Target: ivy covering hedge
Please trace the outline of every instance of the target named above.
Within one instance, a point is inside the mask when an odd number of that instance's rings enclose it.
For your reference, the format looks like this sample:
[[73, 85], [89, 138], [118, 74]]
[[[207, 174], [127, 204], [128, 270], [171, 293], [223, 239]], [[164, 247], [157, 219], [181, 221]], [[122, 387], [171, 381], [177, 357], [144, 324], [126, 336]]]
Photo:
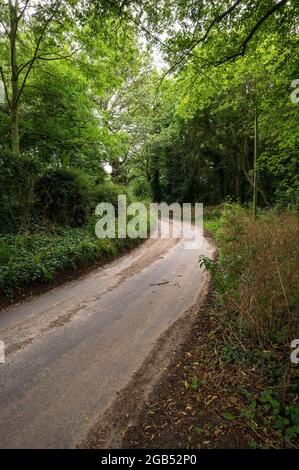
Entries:
[[89, 228], [60, 228], [56, 233], [47, 235], [41, 233], [14, 235], [1, 235], [0, 240], [0, 296], [13, 297], [16, 293], [21, 292], [24, 286], [38, 282], [50, 282], [56, 274], [68, 270], [75, 270], [84, 266], [107, 261], [123, 251], [138, 244], [138, 239], [97, 239]]

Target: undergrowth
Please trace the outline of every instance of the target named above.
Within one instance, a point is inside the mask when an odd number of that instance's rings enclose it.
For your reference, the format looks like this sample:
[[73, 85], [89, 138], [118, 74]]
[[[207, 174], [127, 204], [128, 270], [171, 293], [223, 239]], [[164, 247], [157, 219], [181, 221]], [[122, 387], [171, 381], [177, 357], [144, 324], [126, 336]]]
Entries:
[[216, 262], [203, 257], [199, 261], [211, 272], [215, 294], [214, 310], [220, 326], [213, 337], [213, 350], [216, 350], [223, 367], [237, 366], [239, 371], [237, 375], [242, 378], [250, 370], [256, 382], [243, 384], [239, 391], [244, 397], [246, 406], [230, 417], [232, 421], [241, 417], [246, 420], [248, 427], [254, 431], [255, 438], [250, 441], [251, 447], [297, 447], [299, 438], [299, 366], [290, 361], [291, 341], [299, 336], [298, 292], [299, 268], [298, 258], [299, 220], [296, 214], [276, 211], [262, 211], [254, 221], [249, 211], [237, 205], [225, 204], [219, 218], [219, 208], [216, 214], [212, 211], [206, 214], [205, 228], [212, 232], [216, 240], [219, 253]]
[[38, 282], [51, 282], [57, 274], [69, 270], [73, 271], [84, 266], [104, 262], [114, 257], [126, 249], [134, 246], [138, 243], [138, 239], [123, 238], [105, 239], [98, 239], [93, 232], [94, 226], [74, 228], [59, 227], [51, 233], [40, 232], [16, 235], [1, 235], [0, 240], [0, 296], [6, 298], [12, 298], [23, 290], [26, 285], [33, 285]]

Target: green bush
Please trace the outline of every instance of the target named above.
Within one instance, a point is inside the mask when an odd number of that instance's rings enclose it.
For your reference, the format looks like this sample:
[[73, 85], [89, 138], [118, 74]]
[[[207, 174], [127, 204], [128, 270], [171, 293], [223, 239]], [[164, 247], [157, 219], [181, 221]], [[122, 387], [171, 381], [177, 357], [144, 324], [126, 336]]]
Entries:
[[130, 184], [130, 191], [132, 192], [133, 196], [139, 200], [150, 200], [152, 197], [152, 192], [150, 183], [149, 183], [145, 177], [141, 177], [134, 179]]
[[38, 178], [35, 186], [35, 190], [37, 201], [38, 212], [44, 222], [50, 222], [59, 225], [75, 227], [83, 226], [87, 221], [92, 209], [92, 190], [83, 174], [77, 170], [61, 169], [50, 170]]
[[95, 206], [100, 203], [104, 202], [108, 202], [114, 205], [115, 209], [115, 213], [117, 214], [118, 200], [118, 195], [126, 195], [127, 199], [127, 203], [130, 203], [131, 199], [126, 188], [124, 186], [115, 184], [110, 181], [107, 181], [98, 185], [97, 185], [94, 191], [94, 197]]
[[124, 250], [134, 246], [139, 242], [135, 239], [97, 239], [88, 228], [59, 228], [55, 234], [46, 235], [42, 233], [36, 234], [8, 235], [0, 237], [0, 295], [8, 297], [12, 296], [26, 285], [37, 282], [47, 282], [52, 280], [57, 274], [66, 270], [71, 270], [95, 263], [100, 263], [112, 258]]
[[0, 232], [3, 233], [15, 232], [27, 229], [34, 217], [34, 212], [35, 198], [34, 187], [36, 178], [40, 170], [40, 164], [33, 155], [21, 155], [18, 159], [14, 158], [8, 151], [7, 154], [1, 155], [0, 162]]

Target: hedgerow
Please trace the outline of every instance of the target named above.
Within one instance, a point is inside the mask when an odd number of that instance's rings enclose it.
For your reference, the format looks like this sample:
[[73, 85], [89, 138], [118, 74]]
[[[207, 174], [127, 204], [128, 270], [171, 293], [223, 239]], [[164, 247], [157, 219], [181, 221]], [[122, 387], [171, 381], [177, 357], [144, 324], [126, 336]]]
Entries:
[[50, 282], [57, 274], [67, 270], [75, 270], [84, 266], [107, 261], [123, 251], [137, 244], [138, 239], [97, 239], [89, 228], [60, 228], [53, 234], [36, 233], [16, 235], [4, 235], [0, 237], [0, 297], [12, 297], [27, 285], [31, 285], [37, 282]]

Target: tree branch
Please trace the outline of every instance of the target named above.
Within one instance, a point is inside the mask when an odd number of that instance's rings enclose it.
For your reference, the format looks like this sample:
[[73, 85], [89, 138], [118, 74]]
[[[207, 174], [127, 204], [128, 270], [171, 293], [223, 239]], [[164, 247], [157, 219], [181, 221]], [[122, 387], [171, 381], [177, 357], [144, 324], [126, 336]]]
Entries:
[[56, 54], [55, 57], [50, 57], [39, 55], [35, 57], [35, 58], [28, 61], [26, 63], [19, 67], [19, 71], [18, 75], [28, 66], [30, 66], [33, 60], [34, 61], [41, 60], [46, 61], [63, 60], [68, 59], [74, 56], [78, 51], [82, 49], [80, 46], [79, 48], [68, 54], [64, 55], [60, 55], [53, 52], [54, 53], [49, 53], [48, 55], [52, 54]]
[[245, 39], [237, 52], [229, 56], [222, 59], [214, 64], [216, 66], [222, 65], [224, 63], [234, 59], [240, 56], [244, 56], [247, 48], [248, 44], [258, 30], [267, 19], [274, 13], [286, 4], [288, 0], [281, 0], [276, 4], [261, 17], [260, 19], [254, 26], [248, 35]]
[[26, 0], [23, 8], [17, 18], [18, 23], [19, 21], [23, 16], [24, 15], [30, 0]]
[[[53, 19], [58, 10], [61, 3], [61, 0], [57, 0], [53, 6], [53, 10], [51, 15], [49, 17], [45, 22], [40, 35], [36, 44], [35, 51], [33, 55], [33, 58], [29, 61], [27, 70], [24, 77], [22, 82], [17, 100], [17, 102], [18, 102], [22, 94], [27, 81], [29, 75], [32, 69], [34, 63], [37, 59], [39, 51], [42, 41], [43, 40], [47, 29], [49, 25]], [[20, 74], [20, 69], [19, 72]]]

